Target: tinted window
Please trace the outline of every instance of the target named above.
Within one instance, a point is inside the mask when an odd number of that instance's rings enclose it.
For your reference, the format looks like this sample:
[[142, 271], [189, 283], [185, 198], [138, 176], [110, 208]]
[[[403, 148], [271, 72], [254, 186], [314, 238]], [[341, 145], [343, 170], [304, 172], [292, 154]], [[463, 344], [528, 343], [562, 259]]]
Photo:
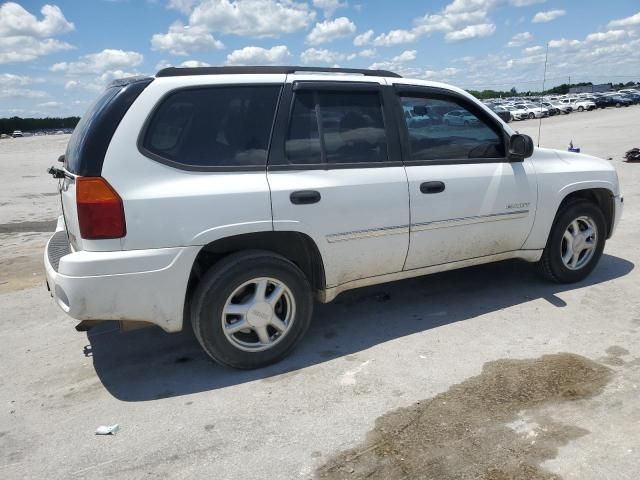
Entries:
[[105, 90], [103, 94], [92, 103], [84, 114], [79, 122], [76, 126], [69, 141], [65, 155], [65, 165], [68, 171], [75, 173], [79, 172], [81, 159], [81, 150], [91, 129], [92, 124], [96, 121], [99, 115], [112, 100], [119, 90], [116, 86]]
[[315, 94], [311, 92], [299, 92], [295, 96], [285, 148], [288, 162], [292, 164], [317, 164], [322, 163], [322, 157], [319, 131], [316, 113]]
[[320, 163], [337, 164], [387, 161], [387, 144], [381, 103], [378, 92], [303, 92], [296, 92], [285, 149], [288, 161], [292, 164], [316, 164]]
[[495, 125], [489, 123], [480, 116], [467, 109], [463, 101], [453, 98], [437, 96], [431, 97], [419, 97], [401, 96], [403, 111], [412, 111], [412, 116], [405, 119], [407, 125], [411, 160], [434, 160], [488, 158], [501, 158], [505, 156], [504, 143], [500, 132]]
[[106, 152], [113, 136], [122, 119], [130, 107], [143, 90], [151, 83], [152, 79], [146, 78], [120, 82], [106, 89], [87, 110], [74, 130], [66, 150], [65, 159], [65, 166], [68, 171], [83, 176], [100, 176]]
[[150, 152], [163, 158], [183, 165], [199, 167], [220, 166], [261, 166], [266, 164], [268, 147], [280, 86], [257, 86], [255, 87], [215, 87], [181, 90], [167, 97], [153, 115], [144, 136], [143, 147]]

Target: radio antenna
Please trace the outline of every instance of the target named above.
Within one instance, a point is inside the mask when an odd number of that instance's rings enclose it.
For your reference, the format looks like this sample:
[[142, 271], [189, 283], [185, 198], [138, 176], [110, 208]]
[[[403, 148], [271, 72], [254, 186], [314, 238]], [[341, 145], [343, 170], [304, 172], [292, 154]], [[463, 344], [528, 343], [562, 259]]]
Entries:
[[[542, 86], [542, 90], [540, 100], [540, 107], [542, 110], [542, 106], [545, 90], [546, 79], [547, 67], [548, 55], [549, 47], [549, 43], [547, 43], [546, 48], [545, 60], [543, 80]], [[537, 146], [540, 147], [541, 128], [543, 116], [541, 112], [539, 122], [538, 139]]]

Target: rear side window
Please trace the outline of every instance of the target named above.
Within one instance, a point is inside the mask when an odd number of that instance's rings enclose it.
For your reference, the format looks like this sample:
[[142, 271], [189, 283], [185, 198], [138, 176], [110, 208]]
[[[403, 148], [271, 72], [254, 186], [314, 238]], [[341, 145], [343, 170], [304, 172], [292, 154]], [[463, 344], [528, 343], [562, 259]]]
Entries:
[[180, 90], [167, 97], [155, 111], [143, 134], [142, 147], [143, 151], [159, 161], [189, 168], [233, 167], [262, 166], [266, 165], [269, 142], [279, 94], [280, 86], [211, 87]]
[[307, 91], [298, 91], [295, 96], [285, 148], [288, 164], [352, 164], [374, 162], [385, 162], [388, 158], [387, 143], [381, 102], [378, 91], [355, 92]]

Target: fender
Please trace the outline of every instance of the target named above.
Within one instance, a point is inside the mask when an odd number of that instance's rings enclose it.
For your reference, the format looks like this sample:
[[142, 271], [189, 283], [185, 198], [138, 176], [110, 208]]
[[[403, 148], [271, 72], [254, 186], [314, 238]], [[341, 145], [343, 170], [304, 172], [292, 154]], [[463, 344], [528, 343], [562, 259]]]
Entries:
[[539, 204], [533, 228], [522, 249], [541, 249], [545, 247], [551, 228], [557, 212], [563, 200], [571, 194], [580, 191], [596, 189], [606, 189], [615, 197], [615, 184], [606, 180], [587, 180], [581, 181], [573, 182], [564, 186], [551, 195], [547, 192], [539, 197]]

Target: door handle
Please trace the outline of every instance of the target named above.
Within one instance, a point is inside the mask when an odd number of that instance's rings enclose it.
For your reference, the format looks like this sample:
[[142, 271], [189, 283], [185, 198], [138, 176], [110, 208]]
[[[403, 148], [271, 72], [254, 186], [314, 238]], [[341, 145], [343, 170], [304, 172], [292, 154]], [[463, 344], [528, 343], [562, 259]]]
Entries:
[[318, 203], [321, 199], [320, 192], [312, 190], [304, 190], [290, 193], [290, 202], [296, 205], [311, 204]]
[[430, 181], [424, 182], [420, 185], [420, 191], [424, 194], [428, 194], [439, 193], [445, 190], [445, 184], [440, 181]]

